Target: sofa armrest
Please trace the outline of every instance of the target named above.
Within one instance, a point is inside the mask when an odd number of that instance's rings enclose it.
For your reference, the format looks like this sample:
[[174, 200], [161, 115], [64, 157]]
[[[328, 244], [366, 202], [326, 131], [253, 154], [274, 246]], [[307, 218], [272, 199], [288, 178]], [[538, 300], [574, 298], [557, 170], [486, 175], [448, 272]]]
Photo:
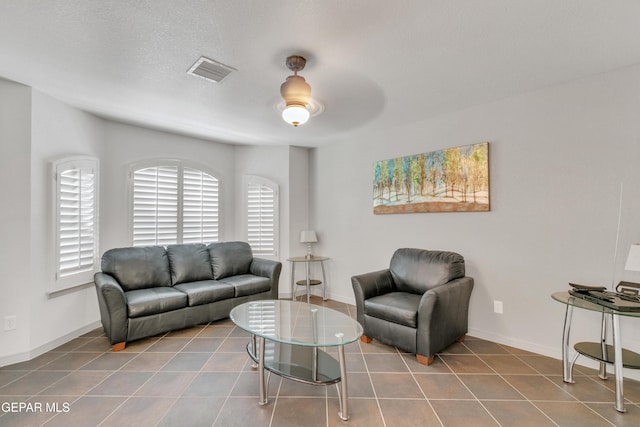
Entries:
[[271, 282], [271, 299], [278, 299], [279, 278], [281, 273], [282, 263], [276, 261], [259, 258], [253, 258], [253, 259], [250, 265], [250, 273], [259, 276], [269, 278]]
[[474, 284], [473, 277], [462, 277], [433, 288], [423, 294], [418, 311], [417, 353], [429, 357], [452, 343], [457, 339], [464, 336], [468, 330], [468, 314], [470, 297]]
[[357, 311], [357, 319], [360, 324], [364, 326], [364, 301], [369, 298], [370, 298], [391, 292], [394, 288], [393, 278], [392, 277], [389, 269], [352, 276], [351, 279], [352, 285], [354, 292]]
[[102, 324], [111, 344], [126, 342], [128, 329], [128, 311], [124, 291], [120, 285], [114, 277], [105, 273], [99, 272], [94, 275], [94, 281], [96, 288]]

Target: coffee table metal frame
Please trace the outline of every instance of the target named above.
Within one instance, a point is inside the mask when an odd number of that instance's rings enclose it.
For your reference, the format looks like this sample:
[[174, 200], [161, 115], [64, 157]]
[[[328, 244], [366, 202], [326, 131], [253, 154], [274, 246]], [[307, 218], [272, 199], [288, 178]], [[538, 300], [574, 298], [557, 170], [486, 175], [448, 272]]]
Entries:
[[[347, 375], [344, 350], [344, 345], [357, 341], [363, 332], [361, 325], [356, 321], [347, 315], [325, 307], [295, 301], [281, 300], [265, 300], [245, 303], [234, 308], [230, 314], [231, 320], [240, 328], [251, 334], [250, 340], [247, 346], [247, 351], [253, 362], [252, 367], [257, 368], [259, 375], [259, 405], [266, 405], [268, 401], [268, 384], [271, 373], [306, 384], [325, 385], [336, 384], [340, 408], [338, 414], [343, 421], [349, 420]], [[337, 347], [338, 353], [338, 361], [320, 348]], [[265, 371], [269, 373], [265, 379]]]

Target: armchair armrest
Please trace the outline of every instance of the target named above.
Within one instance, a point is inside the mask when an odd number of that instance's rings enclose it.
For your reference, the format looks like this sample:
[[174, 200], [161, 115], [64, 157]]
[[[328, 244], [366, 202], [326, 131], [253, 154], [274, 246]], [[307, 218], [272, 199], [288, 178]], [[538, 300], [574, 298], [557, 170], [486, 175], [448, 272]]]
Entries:
[[259, 258], [253, 258], [250, 267], [250, 273], [259, 276], [269, 278], [271, 282], [271, 289], [272, 299], [278, 299], [279, 278], [281, 273], [282, 263], [276, 261]]
[[94, 275], [94, 281], [96, 288], [102, 323], [104, 329], [112, 345], [119, 343], [126, 342], [128, 330], [128, 311], [124, 291], [117, 281], [114, 277], [105, 273], [99, 272]]
[[462, 277], [433, 288], [424, 293], [419, 305], [418, 312], [417, 353], [429, 357], [465, 335], [468, 330], [468, 313], [470, 297], [474, 284], [473, 277]]
[[389, 269], [353, 276], [351, 278], [352, 285], [354, 292], [356, 302], [357, 314], [357, 319], [360, 324], [364, 326], [364, 302], [366, 299], [385, 294], [392, 291], [394, 287], [393, 279]]

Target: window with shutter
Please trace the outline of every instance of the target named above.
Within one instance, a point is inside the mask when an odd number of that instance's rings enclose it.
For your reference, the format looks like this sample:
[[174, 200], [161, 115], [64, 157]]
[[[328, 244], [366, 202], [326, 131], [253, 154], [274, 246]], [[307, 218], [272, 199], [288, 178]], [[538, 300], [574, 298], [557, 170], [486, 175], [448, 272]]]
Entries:
[[220, 240], [219, 223], [219, 181], [213, 176], [201, 170], [185, 166], [179, 161], [171, 161], [160, 165], [132, 170], [132, 246], [165, 245], [179, 243], [209, 243]]
[[263, 256], [277, 256], [278, 250], [278, 188], [277, 184], [263, 178], [252, 176], [246, 176], [246, 228], [247, 240], [251, 247], [254, 255]]
[[75, 157], [60, 160], [53, 163], [55, 190], [55, 225], [56, 261], [55, 284], [51, 290], [56, 291], [91, 282], [98, 265], [98, 159], [82, 157]]
[[212, 176], [196, 169], [185, 167], [183, 177], [183, 243], [215, 242], [219, 240], [219, 231], [218, 210], [219, 212], [218, 180]]
[[176, 243], [178, 236], [178, 166], [158, 166], [133, 171], [133, 246], [164, 245]]

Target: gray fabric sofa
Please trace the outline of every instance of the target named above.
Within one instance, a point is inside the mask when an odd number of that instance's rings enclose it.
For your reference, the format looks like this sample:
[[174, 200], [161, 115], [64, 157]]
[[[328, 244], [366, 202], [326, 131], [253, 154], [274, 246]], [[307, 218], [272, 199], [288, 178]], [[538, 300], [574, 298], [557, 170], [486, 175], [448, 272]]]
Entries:
[[436, 353], [442, 350], [457, 340], [462, 341], [468, 329], [468, 312], [470, 298], [474, 283], [473, 278], [465, 276], [465, 267], [464, 258], [458, 253], [407, 248], [395, 250], [388, 269], [352, 277], [351, 281], [355, 295], [358, 321], [363, 327], [364, 333], [361, 339], [364, 343], [371, 342], [372, 338], [415, 354], [419, 363], [428, 365], [432, 363]]
[[208, 244], [180, 244], [164, 247], [160, 246], [117, 248], [106, 251], [102, 257], [101, 270], [94, 277], [102, 324], [114, 351], [123, 350], [128, 342], [178, 329], [226, 318], [233, 307], [244, 302], [261, 299], [278, 299], [278, 282], [282, 266], [280, 262], [253, 257], [250, 246], [245, 242], [224, 242]]

